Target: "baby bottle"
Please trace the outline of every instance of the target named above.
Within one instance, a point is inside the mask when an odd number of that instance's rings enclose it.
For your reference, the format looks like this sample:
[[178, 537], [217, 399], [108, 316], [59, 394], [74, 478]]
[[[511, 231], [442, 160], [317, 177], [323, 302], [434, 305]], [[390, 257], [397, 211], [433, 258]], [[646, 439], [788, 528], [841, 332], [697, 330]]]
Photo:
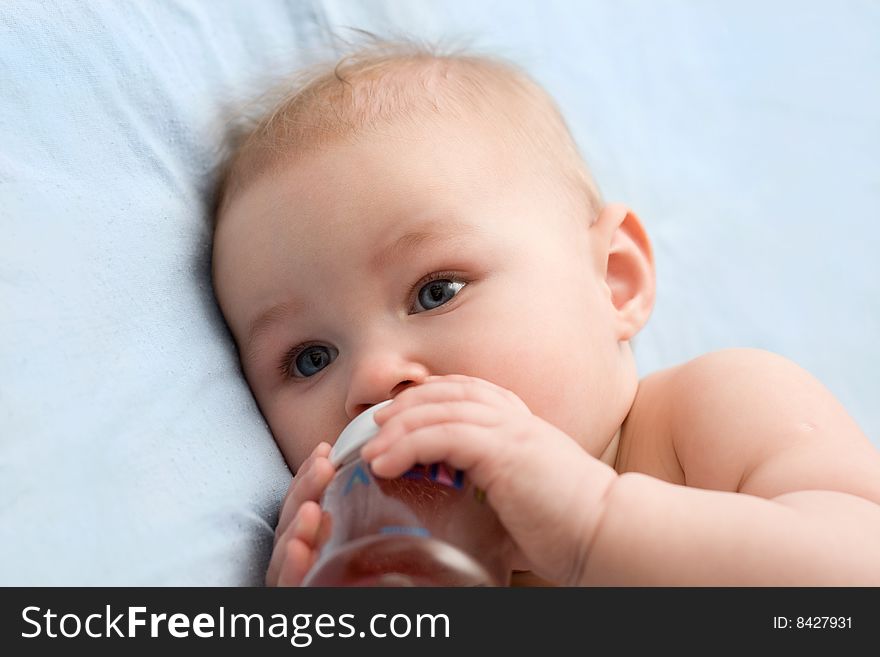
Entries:
[[389, 400], [369, 408], [359, 415], [343, 430], [328, 457], [338, 470], [322, 495], [321, 506], [330, 516], [330, 536], [320, 551], [318, 559], [303, 581], [303, 586], [507, 586], [510, 581], [512, 543], [481, 490], [472, 485], [463, 473], [441, 464], [418, 465], [397, 479], [386, 479], [373, 476], [368, 464], [359, 457], [360, 449], [379, 429], [373, 418], [374, 411], [388, 404]]

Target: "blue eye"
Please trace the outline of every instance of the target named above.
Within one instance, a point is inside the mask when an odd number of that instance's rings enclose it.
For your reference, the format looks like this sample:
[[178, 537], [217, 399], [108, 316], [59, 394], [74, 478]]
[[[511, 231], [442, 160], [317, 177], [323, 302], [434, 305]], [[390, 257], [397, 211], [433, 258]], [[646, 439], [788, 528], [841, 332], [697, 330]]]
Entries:
[[428, 282], [421, 287], [417, 296], [417, 301], [424, 310], [431, 310], [444, 304], [451, 299], [464, 287], [465, 283], [447, 278], [438, 278]]
[[337, 357], [338, 351], [331, 347], [316, 345], [301, 347], [296, 347], [286, 356], [282, 365], [282, 371], [289, 377], [307, 378], [312, 376], [326, 367]]

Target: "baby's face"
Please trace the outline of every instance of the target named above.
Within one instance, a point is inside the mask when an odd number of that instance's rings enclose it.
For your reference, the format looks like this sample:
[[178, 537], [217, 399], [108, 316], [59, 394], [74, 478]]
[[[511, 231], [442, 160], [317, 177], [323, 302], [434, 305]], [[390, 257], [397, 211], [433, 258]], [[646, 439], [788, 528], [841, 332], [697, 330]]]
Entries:
[[245, 375], [287, 461], [294, 471], [321, 440], [331, 442], [358, 413], [431, 375], [463, 374], [488, 380], [515, 392], [536, 414], [568, 433], [596, 456], [626, 414], [621, 402], [632, 382], [611, 320], [614, 309], [592, 238], [587, 208], [577, 209], [557, 191], [539, 183], [529, 161], [489, 125], [442, 125], [419, 134], [363, 136], [355, 143], [336, 143], [252, 184], [223, 215], [214, 240], [214, 284], [220, 304], [238, 345]]

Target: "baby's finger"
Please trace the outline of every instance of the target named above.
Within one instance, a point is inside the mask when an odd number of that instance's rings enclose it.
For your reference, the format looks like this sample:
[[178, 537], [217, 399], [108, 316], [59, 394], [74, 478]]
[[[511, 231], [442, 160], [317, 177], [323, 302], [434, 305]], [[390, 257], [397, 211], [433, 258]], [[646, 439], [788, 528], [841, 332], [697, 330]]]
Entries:
[[[317, 444], [309, 455], [300, 466], [295, 475], [294, 479], [308, 471], [316, 459], [322, 457], [327, 457], [333, 447], [327, 441], [323, 441]], [[290, 489], [287, 494], [290, 495]]]
[[332, 515], [325, 511], [322, 511], [321, 519], [315, 539], [315, 544], [316, 552], [320, 550], [326, 542], [330, 538], [332, 530]]
[[430, 382], [442, 380], [465, 383], [482, 386], [497, 393], [509, 402], [515, 405], [520, 406], [529, 412], [529, 410], [527, 406], [520, 397], [510, 390], [489, 380], [481, 378], [458, 374], [451, 374], [440, 376], [430, 376], [425, 379], [425, 382]]
[[299, 483], [312, 466], [316, 458], [321, 457], [327, 457], [331, 449], [331, 445], [325, 441], [315, 446], [311, 453], [302, 463], [295, 474], [287, 491], [284, 499], [282, 505], [286, 504], [296, 489]]
[[285, 546], [286, 556], [278, 572], [276, 580], [270, 583], [267, 575], [267, 586], [299, 586], [310, 568], [314, 561], [314, 551], [303, 542], [295, 539]]
[[494, 407], [509, 407], [509, 401], [497, 390], [485, 385], [477, 385], [473, 383], [462, 381], [451, 381], [443, 379], [432, 380], [430, 376], [426, 382], [406, 389], [397, 395], [392, 403], [380, 409], [374, 413], [374, 419], [380, 426], [387, 422], [390, 418], [403, 411], [416, 405], [437, 402], [471, 401]]
[[[277, 538], [275, 548], [271, 557], [266, 579], [268, 585], [277, 585], [282, 570], [286, 562], [292, 558], [301, 559], [303, 550], [298, 546], [301, 544], [307, 547], [310, 552], [315, 550], [319, 531], [322, 523], [322, 511], [316, 502], [308, 501], [303, 504], [286, 531]], [[300, 563], [290, 572], [298, 572]], [[311, 566], [310, 553], [307, 560], [307, 566]]]
[[498, 438], [497, 432], [469, 423], [447, 422], [424, 427], [407, 434], [406, 439], [396, 441], [388, 447], [384, 453], [370, 460], [370, 467], [377, 476], [388, 478], [398, 477], [417, 463], [425, 464], [443, 462], [457, 469], [466, 470], [476, 486], [488, 492], [494, 477], [493, 473], [504, 468], [504, 445]]
[[485, 427], [497, 426], [504, 419], [503, 411], [496, 406], [470, 401], [444, 401], [442, 402], [418, 404], [404, 409], [385, 421], [376, 437], [364, 446], [361, 453], [363, 457], [369, 460], [377, 456], [402, 437], [416, 430], [435, 424], [449, 422], [469, 423]]
[[276, 530], [276, 542], [279, 535], [285, 532], [291, 520], [304, 502], [309, 501], [317, 502], [334, 475], [335, 469], [325, 456], [316, 456], [308, 469], [301, 470], [291, 487], [290, 492], [282, 508]]

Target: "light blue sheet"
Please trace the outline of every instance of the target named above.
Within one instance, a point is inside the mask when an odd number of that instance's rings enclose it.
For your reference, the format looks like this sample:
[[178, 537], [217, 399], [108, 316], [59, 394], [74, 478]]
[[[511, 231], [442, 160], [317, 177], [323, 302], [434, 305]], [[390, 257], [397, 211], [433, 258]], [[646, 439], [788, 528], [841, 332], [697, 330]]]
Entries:
[[880, 9], [868, 2], [606, 2], [254, 1], [40, 2], [13, 0], [0, 8], [0, 584], [261, 584], [278, 506], [290, 477], [239, 373], [231, 342], [213, 303], [209, 278], [209, 196], [217, 149], [229, 111], [280, 72], [295, 68], [326, 42], [326, 29], [350, 25], [376, 31], [402, 30], [422, 36], [474, 35], [477, 45], [520, 62], [557, 98], [608, 200], [629, 202], [643, 218], [655, 246], [659, 289], [655, 314], [635, 345], [642, 374], [724, 346], [768, 348], [798, 361], [831, 388], [874, 441], [880, 446], [880, 348], [880, 159]]

